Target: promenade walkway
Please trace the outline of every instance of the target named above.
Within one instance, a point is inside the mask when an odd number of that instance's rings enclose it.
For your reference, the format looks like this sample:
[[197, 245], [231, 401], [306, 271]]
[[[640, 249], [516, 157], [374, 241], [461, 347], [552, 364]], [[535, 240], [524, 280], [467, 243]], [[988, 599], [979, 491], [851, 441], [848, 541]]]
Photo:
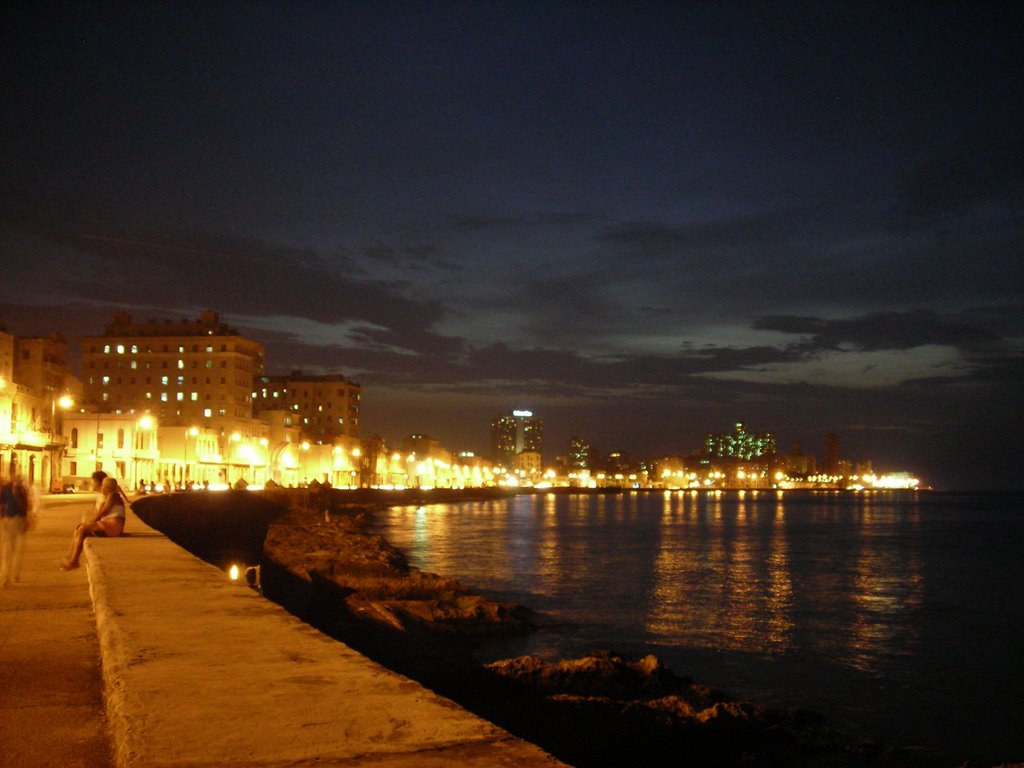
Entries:
[[112, 765], [112, 753], [105, 718], [99, 644], [86, 570], [64, 573], [57, 569], [70, 544], [70, 532], [92, 502], [92, 497], [44, 497], [39, 528], [27, 537], [21, 582], [0, 591], [0, 764], [6, 768], [106, 768]]
[[306, 625], [214, 567], [200, 561], [130, 515], [127, 539], [89, 541], [83, 570], [66, 574], [57, 570], [68, 532], [81, 513], [81, 504], [49, 496], [44, 521], [28, 544], [24, 583], [0, 595], [3, 653], [0, 677], [0, 764], [14, 766], [144, 766], [148, 768], [215, 766], [411, 766], [558, 766], [552, 757], [413, 682], [378, 665]]

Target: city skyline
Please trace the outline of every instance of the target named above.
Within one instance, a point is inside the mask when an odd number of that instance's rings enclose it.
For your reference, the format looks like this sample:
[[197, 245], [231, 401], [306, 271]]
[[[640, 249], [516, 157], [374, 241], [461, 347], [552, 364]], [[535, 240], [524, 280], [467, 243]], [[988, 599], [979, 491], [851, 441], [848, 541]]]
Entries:
[[139, 7], [130, 4], [20, 5], [2, 10], [5, 70], [0, 173], [0, 319], [12, 334], [98, 333], [119, 309], [141, 318], [183, 318], [210, 309], [267, 349], [268, 374], [340, 372], [366, 388], [360, 411], [365, 429], [395, 441], [412, 431], [486, 454], [493, 415], [518, 407], [544, 414], [546, 444], [564, 446], [585, 425], [591, 443], [640, 455], [670, 453], [740, 421], [778, 432], [780, 454], [796, 442], [819, 453], [825, 433], [839, 434], [845, 453], [913, 471], [938, 487], [1019, 487], [1018, 435], [1024, 427], [1017, 389], [1024, 370], [1024, 168], [1016, 137], [1024, 118], [1019, 37], [1023, 11], [1011, 3], [860, 5], [825, 3], [750, 4], [408, 4], [377, 4]]
[[[13, 474], [25, 468], [32, 481], [58, 488], [83, 482], [83, 471], [111, 460], [119, 476], [135, 486], [145, 477], [182, 486], [200, 479], [226, 485], [233, 471], [241, 482], [297, 482], [311, 471], [325, 482], [353, 485], [356, 476], [373, 487], [390, 487], [415, 482], [451, 484], [499, 482], [514, 478], [517, 485], [611, 485], [710, 487], [917, 487], [921, 479], [893, 466], [876, 469], [871, 457], [843, 455], [837, 434], [826, 434], [824, 460], [795, 443], [788, 452], [777, 452], [775, 432], [755, 433], [738, 421], [731, 432], [706, 434], [702, 448], [675, 447], [658, 455], [645, 452], [632, 456], [574, 435], [565, 446], [551, 446], [544, 454], [544, 417], [522, 408], [498, 414], [491, 422], [491, 450], [485, 454], [446, 444], [426, 434], [405, 431], [400, 440], [360, 432], [361, 386], [338, 374], [309, 376], [297, 370], [286, 376], [265, 376], [263, 347], [222, 322], [218, 312], [208, 309], [197, 319], [135, 321], [127, 312], [118, 312], [101, 335], [79, 337], [82, 361], [78, 372], [67, 365], [68, 340], [60, 331], [49, 337], [5, 337], [0, 349], [0, 411], [11, 456], [2, 463]], [[65, 476], [54, 449], [69, 461]], [[108, 447], [103, 439], [108, 430], [117, 437]], [[366, 457], [365, 467], [353, 458]]]

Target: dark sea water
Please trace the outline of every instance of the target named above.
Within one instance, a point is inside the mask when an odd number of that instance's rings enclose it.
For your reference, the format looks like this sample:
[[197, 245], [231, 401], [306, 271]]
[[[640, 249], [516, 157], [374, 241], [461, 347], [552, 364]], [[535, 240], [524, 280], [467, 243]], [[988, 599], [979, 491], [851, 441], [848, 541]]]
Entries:
[[1024, 495], [915, 492], [861, 493], [747, 491], [712, 494], [686, 492], [519, 496], [510, 500], [385, 510], [377, 516], [377, 528], [421, 569], [456, 577], [478, 592], [528, 605], [543, 616], [544, 628], [532, 636], [487, 649], [490, 659], [529, 653], [553, 659], [596, 649], [656, 655], [672, 669], [764, 706], [805, 707], [822, 713], [830, 725], [860, 736], [896, 744], [925, 746], [948, 756], [951, 766], [970, 758], [989, 763], [1024, 759]]

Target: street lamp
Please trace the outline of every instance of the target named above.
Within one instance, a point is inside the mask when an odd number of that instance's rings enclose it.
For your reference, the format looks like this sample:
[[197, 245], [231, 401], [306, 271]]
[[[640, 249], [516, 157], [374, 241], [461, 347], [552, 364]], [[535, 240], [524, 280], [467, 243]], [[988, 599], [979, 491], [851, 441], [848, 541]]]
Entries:
[[[258, 458], [262, 461], [263, 473], [262, 471], [264, 486], [268, 478], [269, 450], [269, 439], [266, 437], [261, 437], [259, 440], [260, 449]], [[254, 482], [257, 482], [256, 474], [254, 469]]]
[[140, 417], [136, 423], [136, 431], [134, 436], [133, 445], [134, 484], [137, 491], [139, 486], [139, 454], [143, 451], [145, 432], [152, 430], [155, 426], [155, 421], [148, 413]]
[[254, 447], [248, 442], [241, 442], [237, 448], [237, 454], [239, 458], [244, 460], [244, 463], [248, 464], [248, 472], [246, 478], [245, 477], [247, 483], [254, 482], [254, 478], [251, 482], [252, 472], [252, 468], [254, 461]]
[[[187, 487], [188, 482], [192, 474], [189, 462], [188, 449], [190, 436], [194, 441], [199, 433], [199, 428], [195, 426], [191, 426], [187, 431], [184, 437], [184, 462], [183, 481]], [[198, 454], [198, 446], [195, 453]]]
[[361, 481], [360, 474], [356, 468], [361, 463], [361, 452], [360, 448], [356, 447], [352, 449], [351, 454], [352, 460], [350, 460], [351, 488], [355, 489], [361, 485]]
[[[62, 464], [62, 459], [66, 444], [62, 441], [58, 448], [57, 441], [57, 435], [63, 437], [63, 421], [61, 417], [63, 412], [69, 410], [74, 404], [72, 397], [65, 393], [59, 397], [51, 398], [50, 442], [51, 448], [50, 471], [50, 486], [53, 491], [56, 479], [63, 483]], [[0, 380], [0, 388], [2, 388], [2, 380]]]

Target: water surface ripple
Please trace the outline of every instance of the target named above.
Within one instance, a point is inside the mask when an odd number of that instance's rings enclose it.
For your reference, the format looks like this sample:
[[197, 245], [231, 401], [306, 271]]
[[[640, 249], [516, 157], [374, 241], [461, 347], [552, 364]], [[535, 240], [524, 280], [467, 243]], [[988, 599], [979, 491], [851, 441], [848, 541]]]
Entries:
[[602, 647], [637, 654], [652, 652], [677, 671], [765, 705], [812, 707], [839, 728], [896, 743], [924, 745], [958, 759], [1024, 760], [1024, 576], [1017, 559], [1024, 542], [1024, 508], [1021, 496], [912, 493], [747, 492], [688, 492], [518, 496], [511, 500], [391, 509], [377, 514], [377, 528], [419, 568], [456, 577], [480, 592], [527, 605], [543, 614], [545, 628], [531, 637], [487, 649], [490, 658], [530, 652], [552, 659]]

